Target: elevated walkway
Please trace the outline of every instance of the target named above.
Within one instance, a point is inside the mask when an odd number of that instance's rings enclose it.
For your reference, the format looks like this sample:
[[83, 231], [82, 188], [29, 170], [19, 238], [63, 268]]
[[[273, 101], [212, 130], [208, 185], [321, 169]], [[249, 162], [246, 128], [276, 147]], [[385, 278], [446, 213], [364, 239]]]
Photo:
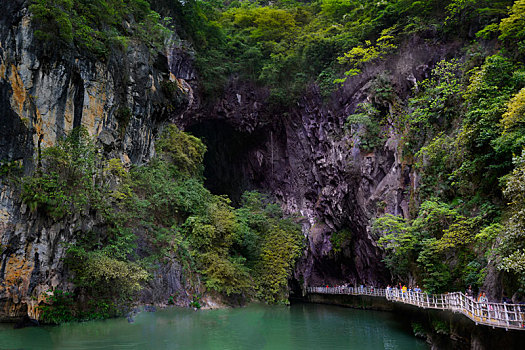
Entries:
[[307, 287], [307, 293], [314, 294], [330, 294], [337, 295], [344, 294], [348, 295], [381, 297], [393, 302], [397, 302], [411, 305], [426, 309], [449, 310], [456, 313], [461, 313], [476, 323], [499, 328], [521, 330], [525, 330], [525, 304], [489, 303], [481, 303], [474, 300], [459, 292], [444, 294], [433, 295], [425, 293], [413, 292], [403, 292], [398, 289], [379, 289], [368, 287]]

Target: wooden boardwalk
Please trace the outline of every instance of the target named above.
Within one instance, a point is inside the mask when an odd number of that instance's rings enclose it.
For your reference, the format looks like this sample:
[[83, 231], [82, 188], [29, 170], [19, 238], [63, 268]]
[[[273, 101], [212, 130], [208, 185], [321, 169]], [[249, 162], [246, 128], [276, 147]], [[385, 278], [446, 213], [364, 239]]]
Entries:
[[396, 288], [390, 289], [379, 289], [368, 287], [307, 287], [307, 293], [314, 294], [332, 294], [361, 295], [386, 298], [387, 300], [411, 305], [426, 309], [450, 310], [450, 311], [463, 314], [477, 324], [481, 324], [506, 329], [525, 330], [525, 305], [500, 303], [481, 303], [474, 300], [459, 292], [445, 294], [431, 295], [426, 293], [410, 292], [403, 292]]

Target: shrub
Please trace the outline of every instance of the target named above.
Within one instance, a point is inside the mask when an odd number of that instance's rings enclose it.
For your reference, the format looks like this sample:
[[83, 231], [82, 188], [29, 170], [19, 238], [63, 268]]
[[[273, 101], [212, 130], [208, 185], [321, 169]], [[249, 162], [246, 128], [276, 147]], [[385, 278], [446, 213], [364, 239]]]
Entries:
[[76, 316], [74, 312], [74, 304], [73, 293], [63, 291], [58, 289], [53, 291], [48, 291], [43, 305], [39, 305], [38, 308], [41, 312], [41, 316], [40, 318], [44, 323], [59, 324], [72, 321], [76, 319]]
[[299, 230], [293, 229], [289, 231], [276, 227], [272, 227], [264, 239], [262, 245], [260, 261], [257, 268], [258, 292], [259, 296], [268, 302], [273, 303], [287, 303], [288, 281], [290, 277], [296, 260], [302, 253], [302, 236]]
[[114, 258], [102, 251], [87, 251], [78, 247], [71, 247], [68, 251], [67, 264], [74, 274], [73, 282], [79, 287], [85, 290], [88, 295], [98, 298], [108, 298], [118, 303], [125, 301], [141, 289], [141, 283], [145, 282], [148, 278], [147, 272], [135, 263]]
[[39, 209], [56, 220], [76, 212], [84, 212], [90, 205], [94, 205], [100, 198], [101, 193], [96, 183], [99, 172], [100, 161], [97, 152], [85, 128], [74, 129], [66, 138], [58, 141], [57, 145], [43, 150], [39, 167], [33, 176], [24, 178], [22, 182], [22, 199], [32, 211]]
[[205, 277], [205, 283], [206, 287], [227, 295], [238, 294], [238, 295], [247, 293], [252, 289], [253, 285], [248, 270], [243, 263], [243, 259], [225, 256], [217, 251], [213, 251], [202, 254], [198, 257], [203, 267], [202, 271]]
[[347, 247], [350, 243], [352, 238], [352, 234], [350, 230], [346, 229], [344, 229], [333, 233], [330, 237], [330, 241], [332, 245], [332, 248], [335, 253], [337, 253], [341, 252], [343, 248]]
[[206, 146], [197, 138], [181, 131], [175, 125], [169, 125], [163, 132], [156, 144], [156, 150], [164, 160], [176, 166], [179, 171], [190, 176], [200, 175], [202, 171], [202, 163], [204, 155], [206, 151]]
[[379, 110], [369, 103], [363, 103], [358, 106], [356, 112], [360, 112], [351, 115], [348, 117], [346, 122], [351, 132], [353, 137], [357, 137], [359, 147], [366, 152], [372, 151], [383, 144], [384, 138], [381, 134], [381, 127], [379, 122], [380, 116]]

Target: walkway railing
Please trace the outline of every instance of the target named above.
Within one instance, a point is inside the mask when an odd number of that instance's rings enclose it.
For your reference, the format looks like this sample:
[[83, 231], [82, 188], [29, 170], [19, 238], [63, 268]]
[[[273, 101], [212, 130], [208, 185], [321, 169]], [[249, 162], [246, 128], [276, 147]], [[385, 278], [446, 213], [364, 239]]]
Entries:
[[473, 321], [477, 324], [482, 324], [500, 328], [525, 330], [525, 305], [501, 303], [485, 303], [476, 301], [459, 292], [444, 294], [433, 295], [425, 293], [413, 292], [403, 292], [398, 289], [379, 289], [371, 287], [308, 287], [307, 292], [313, 294], [334, 294], [363, 295], [379, 297], [384, 297], [388, 300], [408, 304], [427, 309], [448, 310], [461, 313]]

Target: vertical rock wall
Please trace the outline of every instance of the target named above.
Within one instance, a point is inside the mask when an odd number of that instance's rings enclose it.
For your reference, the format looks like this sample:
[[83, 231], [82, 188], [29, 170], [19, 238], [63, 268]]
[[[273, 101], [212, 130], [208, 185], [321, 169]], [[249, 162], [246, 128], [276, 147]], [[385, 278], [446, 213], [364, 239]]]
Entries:
[[[42, 50], [42, 45], [34, 38], [26, 1], [8, 1], [0, 14], [0, 159], [1, 163], [17, 161], [22, 164], [27, 174], [33, 170], [35, 160], [41, 149], [51, 146], [75, 127], [83, 126], [102, 147], [108, 157], [119, 158], [126, 164], [144, 162], [154, 154], [153, 140], [159, 129], [171, 118], [175, 118], [182, 114], [192, 102], [192, 88], [177, 73], [190, 74], [180, 69], [169, 70], [180, 53], [177, 37], [172, 37], [172, 47], [164, 54], [152, 54], [149, 46], [133, 40], [125, 52], [113, 52], [105, 62], [80, 54], [73, 49], [62, 49], [50, 55]], [[98, 219], [82, 212], [64, 221], [56, 222], [31, 212], [21, 202], [15, 185], [0, 179], [0, 321], [18, 318], [26, 314], [34, 318], [39, 310], [35, 308], [50, 288], [70, 288], [62, 262], [66, 244], [75, 241], [77, 232], [85, 232], [97, 226]], [[165, 84], [176, 84], [178, 89], [164, 89]]]

